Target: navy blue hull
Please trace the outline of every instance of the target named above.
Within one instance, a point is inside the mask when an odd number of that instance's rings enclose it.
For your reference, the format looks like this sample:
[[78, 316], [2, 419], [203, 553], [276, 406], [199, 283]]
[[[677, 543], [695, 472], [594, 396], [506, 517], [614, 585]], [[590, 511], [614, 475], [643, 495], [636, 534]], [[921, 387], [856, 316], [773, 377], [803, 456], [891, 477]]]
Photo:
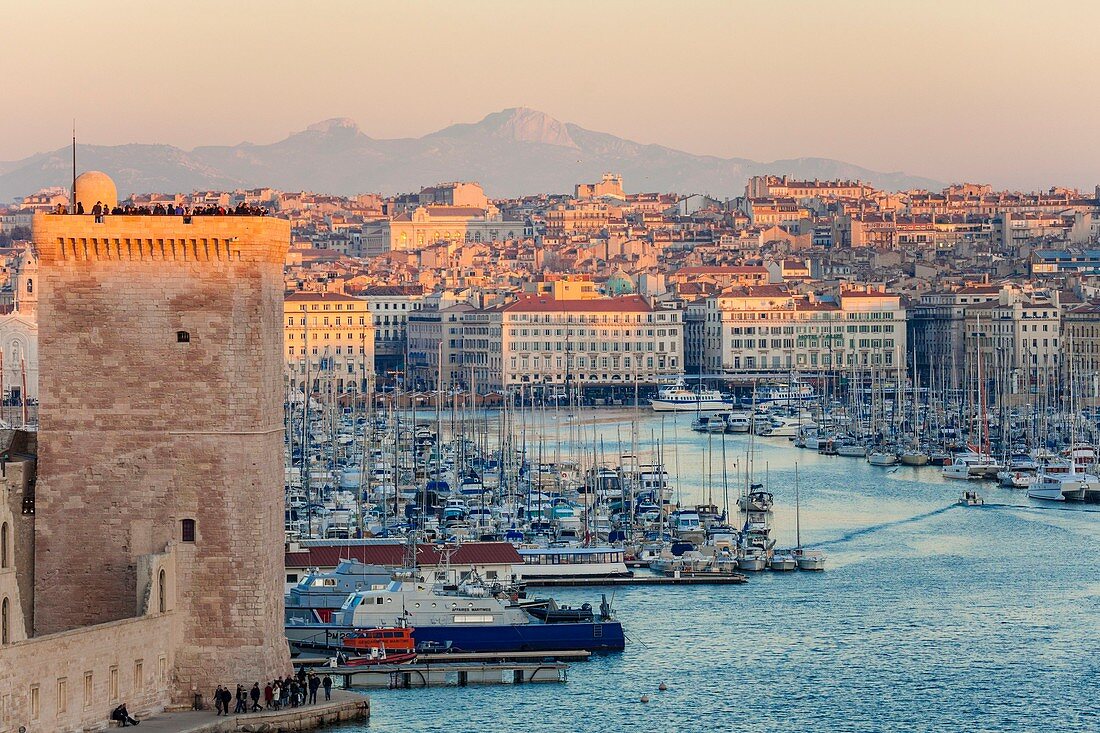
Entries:
[[[622, 651], [625, 647], [625, 640], [621, 624], [615, 621], [610, 622], [580, 623], [525, 624], [512, 626], [467, 626], [459, 625], [414, 627], [413, 636], [418, 645], [429, 644], [433, 646], [448, 647], [451, 651], [489, 653], [529, 651]], [[340, 644], [339, 640], [353, 629], [347, 627], [313, 625], [309, 626], [287, 626], [287, 632], [292, 646], [299, 640], [322, 644]]]
[[562, 623], [503, 626], [468, 627], [455, 625], [414, 628], [413, 635], [418, 644], [429, 643], [444, 645], [449, 644], [452, 651], [473, 652], [556, 651], [622, 651], [625, 646], [624, 636], [621, 624], [617, 622], [599, 623]]

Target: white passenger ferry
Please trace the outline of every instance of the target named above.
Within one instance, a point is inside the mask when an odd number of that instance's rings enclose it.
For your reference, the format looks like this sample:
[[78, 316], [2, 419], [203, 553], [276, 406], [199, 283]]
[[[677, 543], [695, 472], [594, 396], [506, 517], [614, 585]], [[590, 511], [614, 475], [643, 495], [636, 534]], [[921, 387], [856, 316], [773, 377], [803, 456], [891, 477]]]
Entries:
[[597, 577], [611, 578], [632, 576], [632, 572], [625, 565], [623, 548], [603, 547], [518, 548], [517, 550], [524, 562], [522, 567], [514, 568], [522, 575], [521, 580], [558, 578]]
[[651, 406], [654, 411], [708, 411], [729, 410], [733, 405], [717, 390], [701, 389], [695, 390], [689, 389], [684, 381], [680, 380], [674, 385], [662, 387], [658, 390], [657, 397], [651, 400]]
[[796, 381], [791, 384], [784, 383], [769, 385], [764, 385], [757, 388], [749, 399], [745, 400], [746, 404], [762, 405], [772, 403], [786, 404], [814, 400], [816, 395], [812, 385]]

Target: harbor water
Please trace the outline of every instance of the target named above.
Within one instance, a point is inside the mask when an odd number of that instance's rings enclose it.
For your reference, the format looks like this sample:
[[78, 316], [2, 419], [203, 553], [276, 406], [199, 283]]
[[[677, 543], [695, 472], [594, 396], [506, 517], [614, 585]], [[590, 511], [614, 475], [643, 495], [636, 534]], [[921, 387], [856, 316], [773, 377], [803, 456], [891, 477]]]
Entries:
[[[677, 586], [607, 590], [629, 638], [627, 651], [572, 665], [567, 683], [372, 691], [372, 721], [341, 730], [381, 733], [417, 731], [478, 732], [512, 729], [531, 733], [571, 731], [705, 731], [732, 728], [741, 731], [1100, 731], [1100, 505], [1045, 503], [991, 483], [943, 480], [938, 467], [872, 467], [861, 459], [819, 456], [784, 439], [755, 439], [755, 478], [776, 495], [775, 532], [779, 548], [795, 544], [795, 468], [798, 464], [802, 544], [828, 553], [825, 572], [755, 573], [744, 586]], [[572, 416], [563, 410], [529, 416], [547, 455], [600, 444], [609, 460], [637, 445], [643, 462], [654, 438], [662, 443], [663, 459], [685, 505], [706, 502], [722, 506], [727, 483], [732, 498], [743, 484], [747, 435], [726, 435], [726, 481], [721, 477], [721, 437], [691, 432], [691, 415], [659, 416], [647, 411], [589, 411]], [[565, 603], [599, 602], [599, 588], [552, 590]], [[964, 488], [977, 488], [987, 506], [967, 508], [955, 503]]]

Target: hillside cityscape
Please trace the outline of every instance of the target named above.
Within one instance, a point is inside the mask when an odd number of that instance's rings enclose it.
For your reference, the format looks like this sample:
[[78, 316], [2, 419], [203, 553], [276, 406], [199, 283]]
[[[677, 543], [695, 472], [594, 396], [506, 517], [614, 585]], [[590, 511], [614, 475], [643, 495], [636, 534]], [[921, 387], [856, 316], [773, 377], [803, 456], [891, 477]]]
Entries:
[[1095, 675], [1100, 648], [1100, 191], [1095, 2], [691, 0], [670, 4], [618, 0], [241, 3], [195, 0], [182, 5], [5, 2], [0, 121], [0, 733], [90, 733], [135, 726], [153, 733], [527, 733], [773, 731], [804, 733], [1077, 733], [1100, 730]]
[[[567, 388], [581, 388], [586, 399], [624, 400], [675, 378], [750, 380], [806, 375], [875, 373], [958, 389], [975, 375], [978, 340], [984, 353], [983, 377], [1014, 393], [1056, 388], [1096, 350], [1100, 264], [1100, 190], [997, 191], [983, 184], [954, 184], [939, 190], [887, 191], [858, 180], [801, 180], [775, 173], [751, 177], [740, 195], [722, 200], [699, 193], [626, 192], [630, 184], [615, 172], [576, 184], [571, 193], [533, 193], [513, 198], [489, 198], [477, 181], [438, 183], [399, 195], [363, 193], [352, 196], [263, 188], [132, 194], [118, 205], [161, 211], [249, 205], [290, 221], [293, 235], [285, 270], [286, 314], [342, 302], [356, 315], [310, 325], [287, 322], [285, 352], [289, 385], [300, 392], [308, 369], [316, 391], [330, 376], [338, 393], [364, 391], [370, 378], [411, 391], [466, 390], [495, 399], [522, 388], [538, 399], [565, 397]], [[0, 298], [5, 308], [5, 393], [17, 403], [25, 377], [27, 399], [38, 399], [35, 297], [16, 286], [38, 268], [28, 238], [33, 214], [69, 206], [69, 191], [54, 185], [22, 196], [0, 212], [7, 278]]]

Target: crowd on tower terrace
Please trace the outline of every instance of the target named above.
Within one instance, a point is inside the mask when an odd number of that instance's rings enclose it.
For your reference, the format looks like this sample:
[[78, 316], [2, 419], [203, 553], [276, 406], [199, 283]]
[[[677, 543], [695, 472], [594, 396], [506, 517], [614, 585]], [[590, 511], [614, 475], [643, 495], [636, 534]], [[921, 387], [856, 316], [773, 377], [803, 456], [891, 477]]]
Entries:
[[[242, 202], [233, 207], [219, 205], [186, 207], [178, 205], [156, 203], [152, 206], [136, 206], [132, 204], [109, 206], [98, 201], [92, 207], [90, 212], [86, 212], [82, 202], [78, 202], [74, 214], [79, 215], [90, 214], [98, 218], [108, 215], [144, 216], [146, 215], [189, 216], [267, 216], [269, 212], [266, 207], [250, 205]], [[70, 213], [64, 204], [58, 204], [53, 213], [62, 215]]]

